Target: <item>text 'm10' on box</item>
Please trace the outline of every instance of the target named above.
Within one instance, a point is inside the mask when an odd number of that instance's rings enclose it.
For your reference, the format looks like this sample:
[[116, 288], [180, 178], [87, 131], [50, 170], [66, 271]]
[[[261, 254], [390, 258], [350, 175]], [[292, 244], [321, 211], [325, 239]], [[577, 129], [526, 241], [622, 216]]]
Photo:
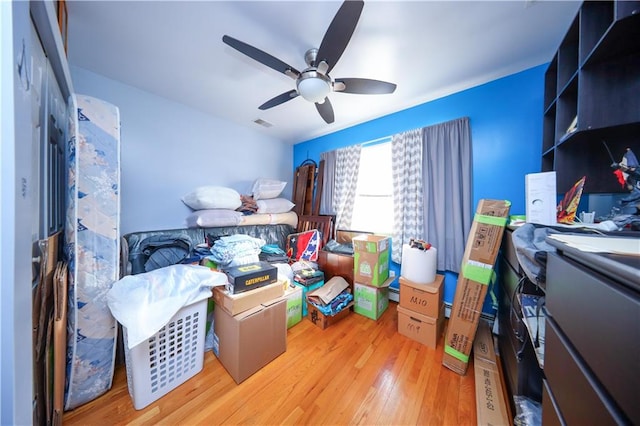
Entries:
[[380, 286], [386, 281], [389, 276], [390, 248], [391, 240], [389, 237], [378, 235], [360, 235], [353, 238], [354, 256], [354, 282], [375, 286]]
[[444, 276], [436, 273], [436, 278], [432, 283], [424, 284], [419, 284], [400, 276], [399, 281], [400, 290], [399, 299], [399, 305], [405, 308], [426, 316], [437, 318], [440, 312], [440, 308], [443, 302], [443, 284]]

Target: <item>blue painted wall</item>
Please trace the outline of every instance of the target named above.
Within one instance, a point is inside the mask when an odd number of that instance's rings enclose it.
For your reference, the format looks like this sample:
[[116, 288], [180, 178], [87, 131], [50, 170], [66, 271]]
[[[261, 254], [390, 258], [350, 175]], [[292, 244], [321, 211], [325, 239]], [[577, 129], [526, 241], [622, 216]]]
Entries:
[[[548, 64], [545, 64], [469, 89], [355, 126], [327, 135], [299, 143], [294, 146], [294, 168], [308, 158], [318, 161], [322, 152], [368, 141], [408, 130], [427, 126], [466, 116], [470, 119], [473, 150], [473, 210], [481, 198], [506, 199], [512, 202], [511, 214], [525, 214], [524, 174], [541, 172], [542, 125], [544, 74]], [[445, 274], [445, 301], [452, 303], [458, 274], [449, 272], [440, 272]], [[491, 313], [491, 304], [488, 296], [483, 310]], [[392, 265], [392, 269], [398, 270], [398, 265]]]

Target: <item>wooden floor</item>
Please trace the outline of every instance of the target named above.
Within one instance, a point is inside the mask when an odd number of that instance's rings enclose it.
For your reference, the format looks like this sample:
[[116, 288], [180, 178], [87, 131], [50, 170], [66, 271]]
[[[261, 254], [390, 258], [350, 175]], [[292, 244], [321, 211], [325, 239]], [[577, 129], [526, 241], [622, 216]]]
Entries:
[[442, 366], [443, 336], [434, 350], [397, 333], [397, 303], [391, 302], [387, 310], [377, 322], [354, 313], [323, 331], [306, 319], [288, 330], [287, 351], [238, 386], [210, 350], [205, 353], [204, 368], [199, 374], [142, 410], [135, 410], [128, 392], [124, 365], [117, 366], [112, 389], [99, 398], [64, 414], [63, 425], [166, 424], [170, 425], [259, 424], [314, 424], [337, 425], [345, 424], [384, 425], [476, 425], [476, 414], [473, 363], [463, 377]]

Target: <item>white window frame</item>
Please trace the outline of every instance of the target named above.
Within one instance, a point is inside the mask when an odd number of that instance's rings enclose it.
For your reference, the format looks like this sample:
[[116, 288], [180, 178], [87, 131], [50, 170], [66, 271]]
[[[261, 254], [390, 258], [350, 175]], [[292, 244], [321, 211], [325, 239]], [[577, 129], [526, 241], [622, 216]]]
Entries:
[[360, 157], [359, 171], [351, 223], [351, 228], [355, 230], [371, 232], [382, 235], [391, 235], [393, 231], [393, 188], [391, 146], [391, 137], [363, 144]]

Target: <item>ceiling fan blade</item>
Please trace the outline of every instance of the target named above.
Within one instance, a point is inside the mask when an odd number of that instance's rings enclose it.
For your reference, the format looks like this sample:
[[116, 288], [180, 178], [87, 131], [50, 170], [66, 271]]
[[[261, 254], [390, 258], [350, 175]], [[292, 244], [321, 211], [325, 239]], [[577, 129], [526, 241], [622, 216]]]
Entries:
[[326, 96], [323, 103], [315, 103], [316, 108], [318, 112], [323, 119], [328, 125], [334, 122], [334, 112], [331, 104], [328, 98]]
[[290, 100], [298, 96], [298, 93], [295, 89], [290, 91], [283, 93], [271, 99], [259, 106], [259, 110], [265, 110], [274, 107]]
[[397, 86], [396, 84], [378, 80], [358, 78], [340, 78], [334, 80], [334, 91], [343, 93], [362, 94], [386, 94], [393, 93]]
[[359, 20], [364, 4], [362, 0], [356, 1], [346, 0], [342, 5], [334, 17], [326, 32], [320, 45], [316, 59], [316, 65], [322, 61], [326, 62], [329, 66], [326, 73], [330, 72], [340, 58], [349, 42]]
[[295, 79], [299, 76], [300, 72], [296, 69], [282, 61], [263, 51], [227, 35], [224, 35], [222, 39], [224, 43], [255, 60], [265, 65], [294, 79]]

